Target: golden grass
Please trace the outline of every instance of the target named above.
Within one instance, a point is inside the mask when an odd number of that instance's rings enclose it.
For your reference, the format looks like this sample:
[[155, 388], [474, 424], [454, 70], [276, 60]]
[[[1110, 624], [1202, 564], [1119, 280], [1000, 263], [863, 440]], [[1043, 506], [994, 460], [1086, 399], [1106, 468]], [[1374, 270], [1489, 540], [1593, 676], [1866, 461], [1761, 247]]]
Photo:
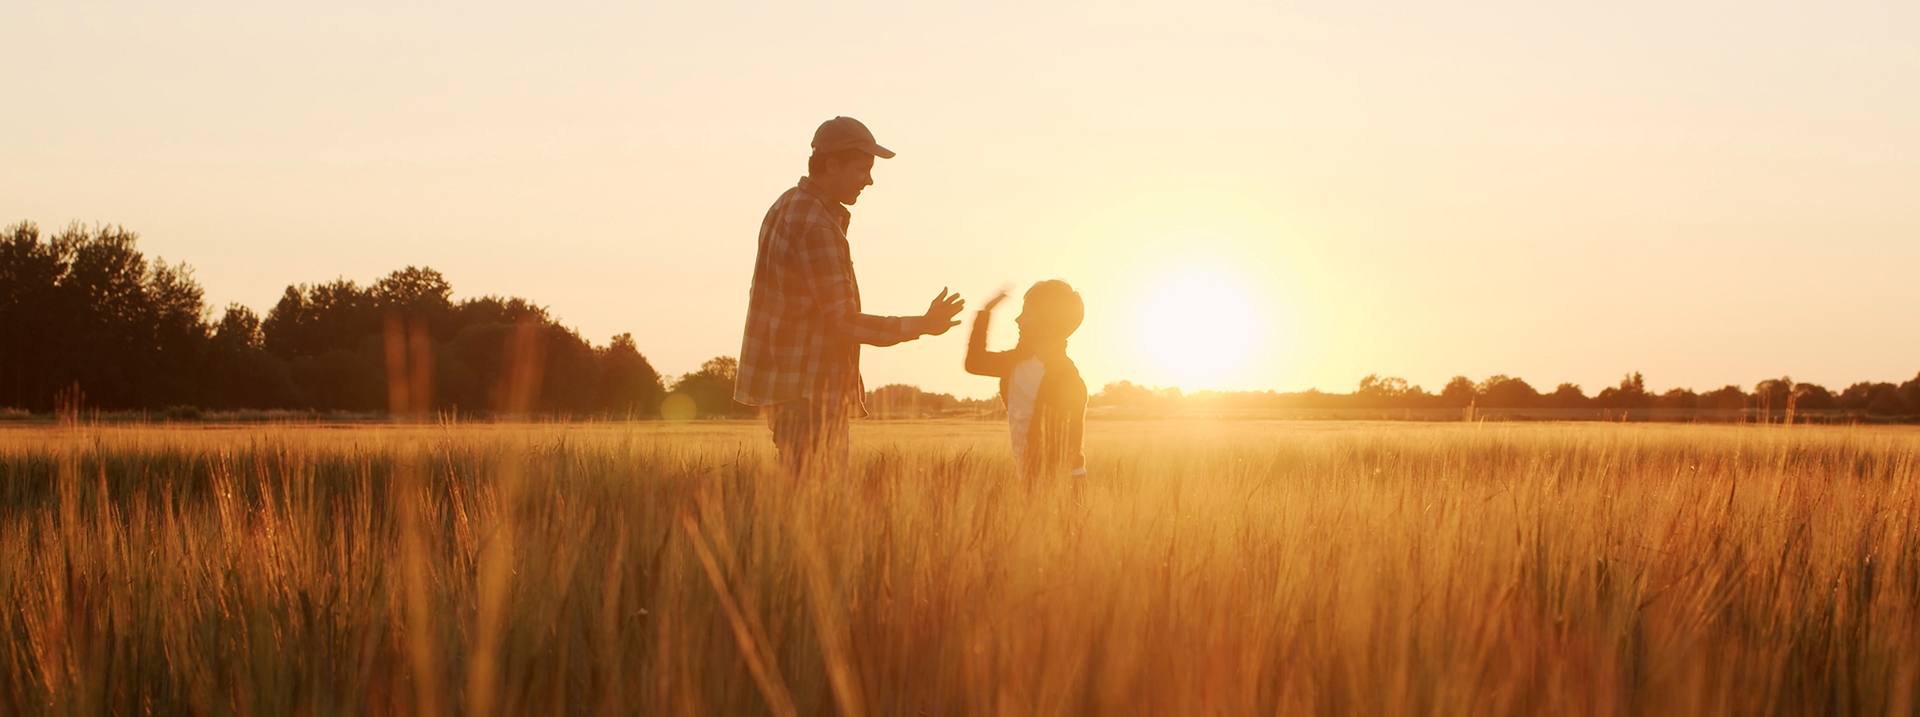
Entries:
[[779, 478], [758, 424], [191, 429], [158, 427], [0, 430], [0, 714], [593, 714], [770, 715], [1633, 714], [1912, 713], [1920, 664], [1920, 431], [1908, 429], [1577, 424], [1509, 425], [1113, 421], [1093, 424], [1087, 485], [1025, 487], [1013, 478], [1003, 427], [982, 423], [888, 423], [857, 426], [854, 474], [838, 484], [792, 487]]

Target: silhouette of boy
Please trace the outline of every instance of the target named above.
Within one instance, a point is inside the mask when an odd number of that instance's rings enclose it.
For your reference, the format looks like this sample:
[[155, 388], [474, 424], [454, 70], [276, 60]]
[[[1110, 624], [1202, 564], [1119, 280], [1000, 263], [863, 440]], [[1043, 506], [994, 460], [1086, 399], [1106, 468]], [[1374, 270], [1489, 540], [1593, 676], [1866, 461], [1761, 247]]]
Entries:
[[992, 311], [1008, 295], [1003, 291], [988, 301], [978, 313], [970, 336], [964, 368], [971, 374], [1000, 377], [1000, 395], [1006, 407], [1015, 462], [1028, 480], [1086, 474], [1082, 447], [1088, 391], [1075, 363], [1066, 355], [1067, 340], [1084, 320], [1084, 306], [1081, 296], [1062, 280], [1039, 281], [1025, 293], [1022, 312], [1015, 320], [1019, 328], [1019, 340], [1012, 350], [991, 353], [984, 348]]

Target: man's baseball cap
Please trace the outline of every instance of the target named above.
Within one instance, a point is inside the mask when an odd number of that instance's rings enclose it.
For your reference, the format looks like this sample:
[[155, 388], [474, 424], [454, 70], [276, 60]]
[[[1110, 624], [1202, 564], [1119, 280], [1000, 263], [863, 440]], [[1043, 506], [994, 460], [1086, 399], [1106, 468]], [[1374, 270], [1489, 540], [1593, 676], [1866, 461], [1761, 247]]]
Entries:
[[840, 116], [822, 123], [816, 131], [812, 143], [815, 153], [822, 154], [844, 150], [857, 149], [880, 158], [893, 158], [895, 153], [877, 144], [874, 137], [864, 124], [850, 117]]

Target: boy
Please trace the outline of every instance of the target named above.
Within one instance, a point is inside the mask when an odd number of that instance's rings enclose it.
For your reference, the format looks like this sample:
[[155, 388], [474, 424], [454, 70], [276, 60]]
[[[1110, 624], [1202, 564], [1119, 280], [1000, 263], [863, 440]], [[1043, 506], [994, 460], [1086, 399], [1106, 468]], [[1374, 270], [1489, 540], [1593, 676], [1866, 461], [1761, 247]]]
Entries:
[[1085, 474], [1082, 446], [1088, 391], [1074, 363], [1066, 354], [1067, 340], [1084, 320], [1084, 306], [1080, 295], [1064, 281], [1052, 280], [1036, 283], [1025, 295], [1021, 314], [1015, 320], [1020, 330], [1016, 347], [1005, 352], [987, 352], [985, 345], [992, 310], [1007, 296], [1004, 290], [987, 302], [975, 318], [964, 367], [970, 374], [1000, 377], [1000, 395], [1006, 407], [1015, 461], [1029, 481], [1066, 475], [1077, 478]]

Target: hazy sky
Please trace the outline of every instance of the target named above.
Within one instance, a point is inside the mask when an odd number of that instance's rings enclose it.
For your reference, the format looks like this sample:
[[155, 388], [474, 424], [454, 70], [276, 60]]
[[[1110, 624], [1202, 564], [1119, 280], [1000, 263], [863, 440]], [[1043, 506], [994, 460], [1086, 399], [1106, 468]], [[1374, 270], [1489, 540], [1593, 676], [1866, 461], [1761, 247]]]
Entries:
[[[917, 314], [943, 285], [978, 303], [999, 286], [1062, 277], [1083, 290], [1090, 316], [1071, 349], [1093, 387], [1115, 380], [1202, 387], [1346, 390], [1376, 371], [1436, 389], [1450, 376], [1520, 375], [1544, 390], [1570, 380], [1593, 392], [1638, 369], [1652, 386], [1709, 388], [1786, 374], [1838, 388], [1857, 380], [1906, 380], [1920, 370], [1920, 12], [1916, 3], [1729, 3], [1460, 4], [972, 3], [950, 11], [897, 2], [855, 5], [688, 3], [529, 6], [486, 3], [24, 2], [0, 6], [0, 223], [116, 222], [141, 233], [145, 252], [193, 265], [214, 309], [238, 301], [264, 314], [288, 283], [373, 279], [411, 263], [444, 271], [460, 297], [502, 293], [533, 298], [596, 344], [627, 331], [664, 374], [738, 350], [758, 225], [767, 206], [803, 173], [812, 128], [838, 113], [862, 119], [898, 157], [880, 162], [854, 213], [851, 243], [870, 313]], [[961, 373], [965, 331], [866, 354], [866, 378], [984, 397], [994, 382]]]

